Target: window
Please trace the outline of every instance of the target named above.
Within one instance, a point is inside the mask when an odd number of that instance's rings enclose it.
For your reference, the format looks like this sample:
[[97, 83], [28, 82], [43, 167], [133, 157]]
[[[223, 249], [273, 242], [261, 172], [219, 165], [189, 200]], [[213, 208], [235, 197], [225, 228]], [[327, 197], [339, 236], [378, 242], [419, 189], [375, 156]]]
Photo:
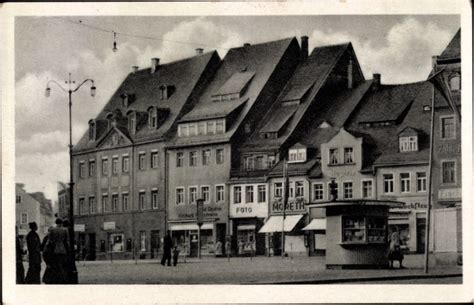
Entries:
[[184, 163], [184, 153], [182, 152], [177, 152], [176, 157], [176, 167], [183, 167]]
[[21, 202], [22, 197], [20, 196], [16, 196], [16, 204], [20, 204]]
[[91, 176], [91, 177], [95, 175], [95, 160], [89, 160], [89, 176]]
[[118, 172], [118, 157], [114, 157], [113, 159], [112, 157], [112, 174], [116, 175]]
[[455, 125], [454, 116], [451, 116], [447, 117], [442, 117], [441, 120], [441, 138], [444, 139], [453, 139], [456, 137], [455, 130]]
[[254, 190], [253, 186], [246, 186], [245, 189], [246, 190], [245, 197], [245, 202], [248, 203], [253, 203], [254, 201]]
[[79, 176], [80, 178], [84, 178], [85, 176], [85, 165], [84, 161], [81, 161], [79, 164]]
[[151, 168], [158, 168], [158, 152], [154, 151], [155, 152], [151, 152]]
[[134, 112], [133, 112], [128, 115], [128, 127], [129, 131], [131, 134], [135, 134], [136, 130], [136, 116]]
[[402, 193], [406, 193], [410, 192], [410, 174], [408, 173], [401, 173], [400, 176], [400, 190]]
[[118, 196], [117, 194], [113, 194], [112, 197], [112, 212], [118, 212]]
[[206, 122], [199, 122], [198, 125], [198, 135], [205, 135], [206, 133]]
[[122, 159], [122, 171], [125, 172], [129, 172], [129, 157], [127, 156], [123, 156]]
[[366, 242], [365, 218], [363, 217], [344, 217], [343, 220], [343, 242]]
[[456, 183], [456, 176], [455, 165], [455, 161], [446, 161], [442, 162], [442, 182], [445, 183]]
[[295, 184], [295, 197], [303, 197], [304, 195], [304, 185], [303, 181], [296, 181]]
[[189, 187], [189, 203], [194, 204], [196, 203], [197, 199], [197, 187]]
[[222, 185], [217, 185], [215, 189], [216, 191], [216, 201], [219, 202], [223, 202], [224, 200], [224, 186]]
[[197, 152], [195, 151], [191, 151], [189, 157], [189, 166], [197, 166]]
[[216, 123], [216, 134], [219, 134], [224, 133], [224, 121], [222, 120], [217, 120]]
[[139, 153], [138, 166], [139, 170], [144, 170], [145, 168], [146, 154], [144, 152], [140, 152], [142, 153]]
[[251, 131], [251, 127], [249, 123], [246, 123], [244, 126], [244, 132], [246, 133], [250, 133]]
[[399, 140], [399, 148], [400, 152], [418, 151], [418, 137], [416, 136], [411, 136], [407, 137], [400, 137]]
[[82, 196], [80, 199], [79, 197], [79, 215], [84, 215], [85, 213], [85, 200]]
[[193, 124], [189, 124], [189, 136], [196, 136], [197, 134], [197, 127], [195, 123], [191, 123]]
[[241, 193], [241, 187], [239, 186], [234, 186], [234, 203], [236, 204], [240, 204], [242, 202]]
[[208, 165], [210, 162], [211, 154], [211, 150], [206, 150], [202, 151], [202, 164], [204, 165]]
[[343, 232], [342, 241], [349, 243], [385, 243], [387, 234], [387, 224], [386, 219], [377, 217], [343, 217]]
[[102, 159], [102, 174], [104, 175], [108, 175], [108, 159]]
[[149, 123], [149, 128], [156, 128], [157, 126], [157, 109], [155, 108], [151, 108], [149, 111], [148, 116], [149, 114], [149, 118], [148, 125]]
[[264, 185], [259, 185], [258, 188], [258, 203], [262, 203], [266, 202], [266, 186]]
[[394, 181], [393, 174], [385, 174], [383, 175], [384, 187], [384, 193], [393, 193], [394, 189]]
[[123, 252], [124, 250], [124, 239], [123, 234], [110, 234], [109, 243], [109, 247], [111, 252]]
[[268, 156], [268, 161], [267, 159], [268, 165], [269, 168], [273, 168], [274, 164], [275, 166], [275, 160], [276, 162], [275, 156]]
[[417, 192], [423, 192], [427, 191], [427, 179], [426, 172], [418, 172], [416, 173], [417, 181]]
[[94, 214], [96, 211], [95, 197], [94, 196], [90, 196], [92, 197], [89, 197], [89, 212], [90, 214]]
[[103, 195], [102, 198], [101, 204], [101, 208], [103, 213], [108, 212], [108, 197], [107, 195]]
[[205, 200], [204, 201], [205, 203], [209, 203], [210, 201], [210, 190], [209, 186], [202, 186], [201, 189], [201, 198]]
[[185, 203], [184, 202], [184, 189], [182, 188], [176, 188], [176, 203], [177, 205]]
[[122, 210], [124, 211], [128, 211], [130, 209], [129, 202], [129, 197], [128, 193], [124, 193], [126, 194], [122, 194]]
[[90, 122], [89, 125], [89, 140], [91, 141], [95, 140], [95, 126], [96, 126], [94, 122]]
[[351, 182], [344, 182], [343, 185], [343, 198], [346, 199], [352, 199], [353, 197], [353, 183]]
[[215, 133], [215, 122], [213, 121], [208, 121], [207, 124], [207, 134], [210, 134], [211, 135]]
[[156, 190], [152, 190], [151, 195], [152, 209], [158, 209], [158, 191]]
[[459, 74], [455, 74], [455, 75], [450, 77], [449, 82], [449, 84], [451, 91], [459, 91], [461, 87], [460, 77]]
[[[332, 199], [331, 195], [332, 197], [331, 192], [331, 182], [328, 182], [328, 193], [327, 191], [328, 195], [328, 200], [331, 200]], [[335, 182], [334, 189], [337, 197], [338, 191], [338, 184], [339, 183]]]
[[216, 149], [216, 163], [219, 164], [223, 164], [224, 162], [224, 149]]
[[277, 197], [282, 197], [283, 190], [283, 186], [281, 182], [276, 182], [278, 183], [274, 183], [274, 196]]
[[188, 135], [188, 125], [186, 124], [181, 124], [180, 126], [179, 124], [178, 131], [178, 136], [181, 137], [187, 137]]
[[28, 214], [26, 213], [22, 213], [21, 216], [21, 224], [27, 224], [28, 222]]
[[246, 170], [253, 170], [255, 166], [254, 161], [254, 157], [252, 156], [250, 157], [244, 157], [244, 165]]
[[306, 160], [306, 149], [304, 148], [301, 148], [297, 149], [291, 149], [289, 152], [289, 162], [305, 162]]
[[352, 147], [348, 147], [344, 148], [344, 163], [347, 164], [354, 164], [354, 160], [353, 149]]
[[140, 251], [146, 251], [146, 231], [140, 231], [139, 235], [140, 237]]
[[332, 165], [337, 165], [339, 163], [338, 160], [338, 149], [330, 149], [329, 152], [329, 164]]
[[257, 156], [256, 159], [256, 169], [265, 169], [266, 167], [265, 160], [264, 162], [264, 157], [262, 156]]
[[364, 180], [366, 181], [362, 181], [362, 197], [364, 198], [368, 198], [373, 197], [373, 181], [371, 180]]
[[317, 184], [313, 184], [313, 196], [314, 200], [323, 200], [324, 198], [324, 187], [322, 183], [315, 183]]
[[139, 196], [139, 204], [140, 210], [145, 210], [146, 208], [146, 200], [145, 193], [144, 191], [140, 191]]

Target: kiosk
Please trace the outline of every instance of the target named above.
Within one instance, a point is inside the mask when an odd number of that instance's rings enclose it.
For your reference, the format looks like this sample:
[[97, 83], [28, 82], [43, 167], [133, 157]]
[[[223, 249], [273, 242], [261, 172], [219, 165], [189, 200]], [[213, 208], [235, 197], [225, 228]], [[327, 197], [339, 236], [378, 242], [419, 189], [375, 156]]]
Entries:
[[326, 269], [347, 269], [380, 268], [387, 268], [389, 264], [388, 257], [389, 244], [388, 237], [388, 217], [390, 208], [402, 207], [403, 203], [395, 201], [363, 200], [342, 200], [319, 204], [314, 205], [309, 208], [324, 208], [326, 216]]

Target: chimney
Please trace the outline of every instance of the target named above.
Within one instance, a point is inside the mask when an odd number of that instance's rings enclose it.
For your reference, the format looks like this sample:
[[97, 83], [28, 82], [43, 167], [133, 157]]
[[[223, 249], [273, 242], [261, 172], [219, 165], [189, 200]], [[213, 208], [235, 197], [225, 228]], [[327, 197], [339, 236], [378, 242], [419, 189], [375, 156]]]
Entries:
[[152, 74], [155, 73], [159, 65], [160, 59], [158, 58], [152, 58], [151, 61], [151, 72]]
[[437, 64], [438, 58], [439, 56], [432, 56], [432, 68], [435, 73], [436, 71]]
[[353, 61], [351, 57], [349, 60], [347, 72], [347, 87], [348, 89], [352, 89], [353, 85]]
[[132, 73], [134, 74], [138, 71], [139, 67], [137, 66], [132, 66]]
[[304, 60], [308, 57], [308, 36], [301, 36], [301, 59]]
[[381, 83], [381, 74], [377, 73], [373, 73], [373, 89], [376, 90], [378, 89]]
[[196, 51], [196, 55], [200, 55], [203, 54], [204, 49], [202, 48], [196, 48], [195, 51]]
[[248, 47], [252, 44], [248, 43], [244, 43], [243, 45], [244, 47]]

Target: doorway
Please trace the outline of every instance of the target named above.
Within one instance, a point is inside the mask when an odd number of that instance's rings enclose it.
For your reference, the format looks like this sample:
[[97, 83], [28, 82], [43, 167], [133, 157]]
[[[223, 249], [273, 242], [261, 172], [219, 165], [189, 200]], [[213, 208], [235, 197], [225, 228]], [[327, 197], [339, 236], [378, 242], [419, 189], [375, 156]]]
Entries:
[[159, 256], [160, 240], [159, 230], [152, 230], [151, 233], [151, 258], [156, 258]]
[[95, 260], [96, 258], [96, 234], [94, 233], [89, 233], [89, 243], [88, 252], [86, 258], [86, 259], [91, 260]]
[[424, 218], [417, 218], [416, 221], [417, 241], [416, 252], [419, 253], [424, 253], [425, 249], [426, 238], [425, 233], [426, 235], [426, 219]]

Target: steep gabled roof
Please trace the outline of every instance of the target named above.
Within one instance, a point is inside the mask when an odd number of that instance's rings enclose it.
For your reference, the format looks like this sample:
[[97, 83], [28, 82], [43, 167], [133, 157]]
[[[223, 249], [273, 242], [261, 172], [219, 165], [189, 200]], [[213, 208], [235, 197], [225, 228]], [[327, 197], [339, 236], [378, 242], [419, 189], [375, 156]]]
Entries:
[[461, 56], [461, 29], [459, 29], [448, 45], [443, 51], [439, 57], [438, 60], [459, 59]]
[[[151, 74], [151, 68], [143, 69], [128, 75], [115, 92], [102, 110], [97, 116], [97, 120], [105, 120], [107, 115], [118, 109], [124, 116], [131, 108], [138, 113], [146, 113], [150, 106], [156, 106], [160, 108], [169, 109], [169, 113], [166, 117], [156, 129], [151, 129], [146, 126], [138, 129], [136, 133], [130, 136], [134, 142], [144, 140], [158, 140], [164, 138], [177, 119], [181, 115], [184, 106], [189, 100], [198, 83], [206, 71], [208, 71], [210, 65], [216, 65], [220, 60], [216, 51], [211, 52], [177, 61], [159, 65], [155, 73]], [[75, 151], [94, 149], [97, 141], [89, 141], [87, 131], [75, 147]], [[166, 99], [161, 100], [161, 87], [165, 85], [172, 89], [171, 95]], [[130, 99], [130, 104], [126, 107], [122, 107], [123, 93], [127, 93]], [[97, 135], [99, 140], [101, 135]]]

